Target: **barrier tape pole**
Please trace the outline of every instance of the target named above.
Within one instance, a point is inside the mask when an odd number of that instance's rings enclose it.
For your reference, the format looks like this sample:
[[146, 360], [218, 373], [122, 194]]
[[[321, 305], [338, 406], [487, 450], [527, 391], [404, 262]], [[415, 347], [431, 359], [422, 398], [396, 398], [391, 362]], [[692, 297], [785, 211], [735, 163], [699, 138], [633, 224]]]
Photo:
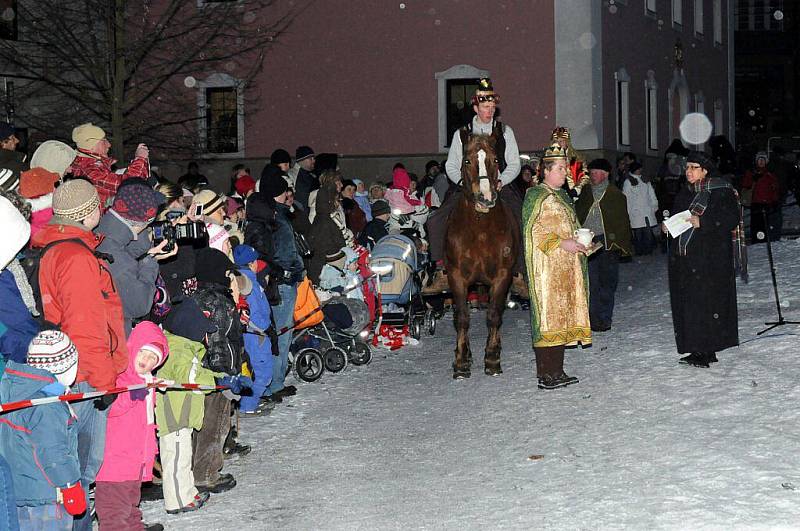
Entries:
[[25, 400], [0, 404], [0, 413], [46, 404], [58, 402], [73, 402], [82, 400], [91, 399], [110, 394], [117, 394], [140, 389], [153, 388], [179, 390], [197, 390], [210, 391], [227, 389], [227, 386], [209, 385], [203, 385], [187, 383], [183, 384], [168, 383], [163, 381], [146, 384], [134, 384], [129, 386], [110, 388], [112, 389], [80, 393], [70, 393], [62, 395], [47, 397]]

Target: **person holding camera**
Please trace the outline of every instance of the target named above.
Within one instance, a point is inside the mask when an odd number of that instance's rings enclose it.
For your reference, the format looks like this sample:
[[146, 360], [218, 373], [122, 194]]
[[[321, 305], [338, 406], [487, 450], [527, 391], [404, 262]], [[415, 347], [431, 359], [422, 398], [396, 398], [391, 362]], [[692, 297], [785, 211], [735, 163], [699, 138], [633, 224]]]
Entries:
[[159, 272], [158, 261], [174, 256], [177, 252], [177, 245], [166, 253], [165, 246], [169, 243], [165, 240], [153, 246], [151, 232], [146, 230], [155, 219], [159, 204], [156, 193], [145, 181], [135, 179], [125, 181], [121, 184], [111, 207], [101, 218], [94, 233], [105, 236], [97, 249], [113, 258], [109, 263], [109, 268], [122, 301], [126, 336], [130, 333], [134, 320], [146, 316], [152, 307], [156, 286], [156, 278]]
[[86, 123], [73, 128], [72, 139], [77, 148], [77, 155], [69, 169], [69, 173], [76, 177], [86, 177], [97, 189], [100, 200], [101, 214], [109, 207], [122, 181], [132, 177], [146, 179], [149, 175], [149, 150], [145, 144], [139, 144], [135, 152], [134, 159], [128, 166], [122, 174], [117, 174], [112, 168], [117, 161], [108, 156], [111, 145], [103, 129], [90, 123]]

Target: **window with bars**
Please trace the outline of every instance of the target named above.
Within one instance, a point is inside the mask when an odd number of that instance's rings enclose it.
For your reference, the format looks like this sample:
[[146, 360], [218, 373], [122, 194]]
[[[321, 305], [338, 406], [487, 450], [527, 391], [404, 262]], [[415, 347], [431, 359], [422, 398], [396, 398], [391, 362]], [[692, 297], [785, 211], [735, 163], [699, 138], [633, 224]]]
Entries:
[[737, 30], [742, 31], [783, 31], [784, 28], [783, 19], [778, 13], [783, 14], [784, 0], [737, 0], [735, 8], [734, 17]]
[[471, 102], [472, 97], [478, 87], [478, 79], [450, 79], [446, 81], [446, 115], [447, 139], [448, 145], [452, 138], [455, 131], [472, 120], [474, 113]]
[[657, 95], [657, 88], [649, 83], [646, 87], [646, 99], [647, 121], [647, 150], [658, 150], [658, 134]]
[[715, 44], [722, 44], [722, 37], [723, 33], [722, 24], [722, 9], [721, 0], [713, 0], [713, 36]]
[[702, 36], [704, 33], [704, 0], [694, 0], [694, 32], [696, 36]]
[[617, 127], [617, 142], [619, 146], [630, 146], [629, 100], [629, 90], [630, 78], [624, 68], [615, 73], [617, 105], [616, 107], [617, 115], [616, 123]]
[[18, 40], [18, 11], [17, 0], [0, 0], [0, 39], [5, 40]]
[[213, 153], [234, 153], [239, 151], [238, 140], [239, 136], [238, 125], [238, 97], [236, 87], [206, 88], [206, 151]]
[[646, 14], [651, 16], [655, 16], [656, 12], [656, 0], [645, 0], [645, 12]]
[[674, 27], [681, 27], [683, 24], [683, 20], [682, 16], [683, 12], [682, 5], [682, 0], [672, 0], [672, 23]]

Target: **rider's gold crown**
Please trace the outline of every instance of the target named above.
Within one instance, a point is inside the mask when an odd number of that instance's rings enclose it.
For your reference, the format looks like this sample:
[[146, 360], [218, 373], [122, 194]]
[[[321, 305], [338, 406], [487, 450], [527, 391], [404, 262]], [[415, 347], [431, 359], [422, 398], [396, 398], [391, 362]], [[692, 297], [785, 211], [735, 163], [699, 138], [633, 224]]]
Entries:
[[557, 142], [553, 142], [550, 146], [546, 148], [543, 156], [542, 161], [547, 161], [561, 159], [567, 159], [567, 154], [566, 150], [561, 147]]

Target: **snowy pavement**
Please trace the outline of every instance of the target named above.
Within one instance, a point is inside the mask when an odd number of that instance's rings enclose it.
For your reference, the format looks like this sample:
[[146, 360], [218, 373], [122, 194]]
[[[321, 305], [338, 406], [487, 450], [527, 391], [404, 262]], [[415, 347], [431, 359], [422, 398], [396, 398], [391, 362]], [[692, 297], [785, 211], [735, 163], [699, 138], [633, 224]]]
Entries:
[[[161, 501], [144, 504], [146, 522], [160, 521], [169, 529], [303, 530], [410, 529], [800, 529], [800, 424], [796, 410], [800, 395], [797, 341], [800, 326], [785, 326], [755, 341], [755, 333], [776, 314], [764, 245], [750, 248], [751, 284], [739, 284], [740, 347], [724, 351], [710, 370], [678, 365], [674, 346], [663, 254], [623, 264], [612, 331], [596, 335], [591, 349], [567, 351], [566, 371], [582, 379], [578, 385], [555, 391], [537, 391], [527, 312], [507, 311], [503, 331], [502, 376], [494, 378], [482, 375], [482, 346], [486, 336], [483, 313], [474, 313], [471, 334], [475, 361], [471, 380], [453, 381], [451, 371], [455, 335], [450, 317], [441, 322], [436, 336], [396, 352], [378, 350], [371, 365], [326, 375], [316, 384], [299, 384], [299, 394], [267, 417], [241, 420], [241, 441], [254, 446], [251, 455], [225, 464], [240, 484], [230, 492], [214, 495], [202, 510], [178, 516], [165, 515]], [[786, 241], [774, 246], [786, 319], [800, 319], [800, 241]]]

